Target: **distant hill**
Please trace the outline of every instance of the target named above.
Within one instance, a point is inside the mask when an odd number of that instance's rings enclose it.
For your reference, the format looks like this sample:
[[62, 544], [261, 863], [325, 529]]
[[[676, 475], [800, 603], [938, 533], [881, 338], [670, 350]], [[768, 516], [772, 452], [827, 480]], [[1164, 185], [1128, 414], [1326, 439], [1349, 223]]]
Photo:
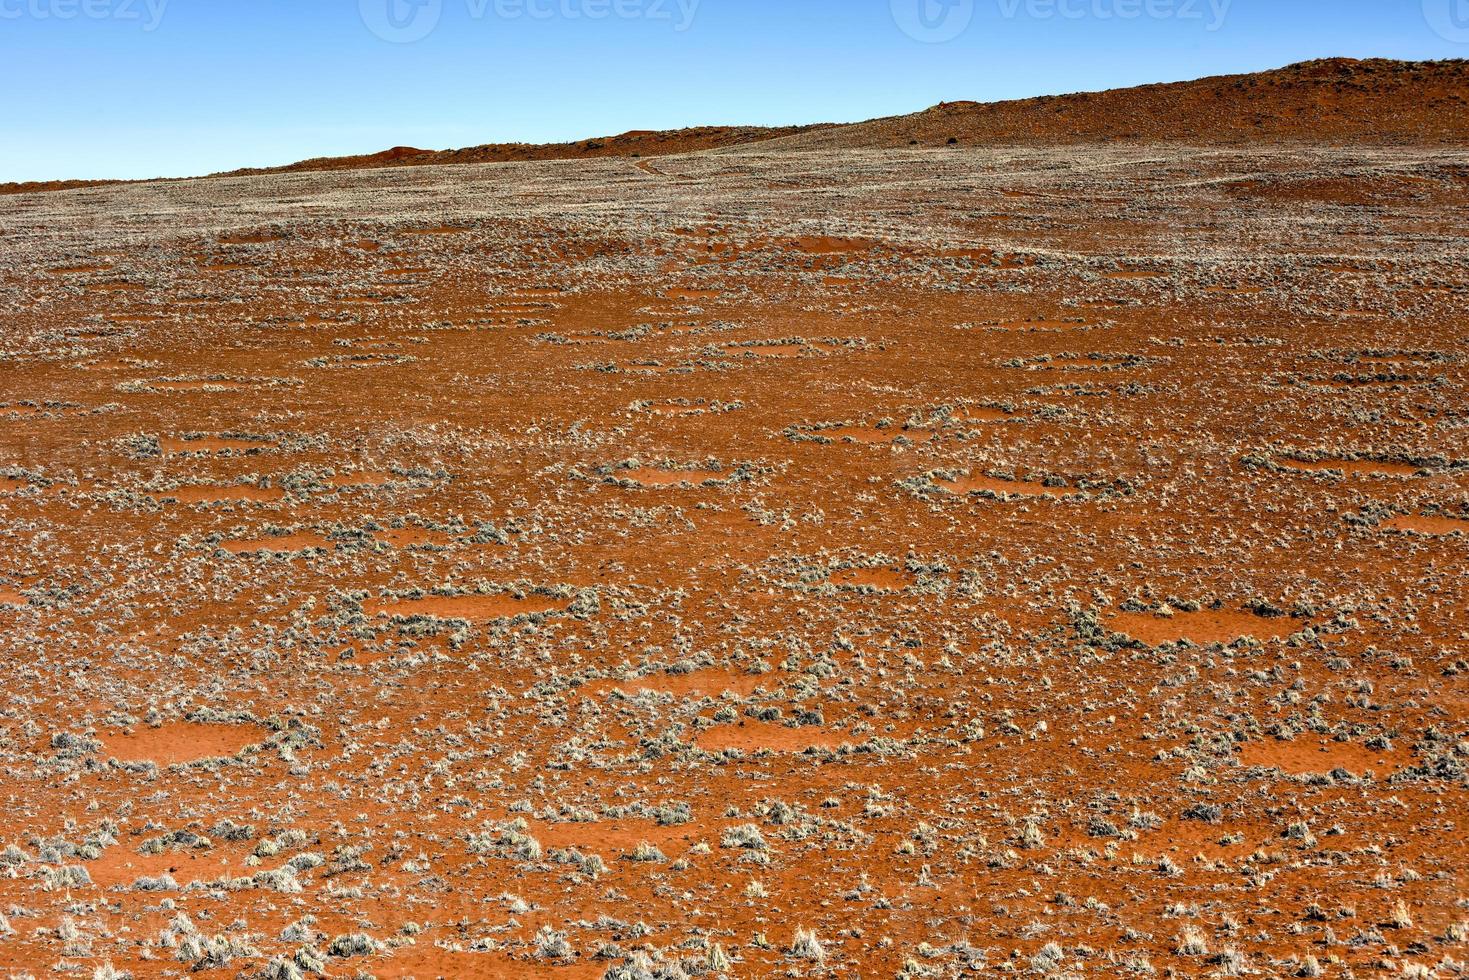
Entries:
[[311, 159], [279, 167], [239, 170], [216, 176], [346, 170], [388, 167], [623, 157], [657, 157], [737, 146], [815, 132], [828, 127], [821, 125], [783, 127], [736, 127], [716, 126], [664, 131], [632, 131], [619, 135], [558, 144], [488, 144], [452, 150], [436, 151], [399, 147], [371, 155]]
[[0, 194], [19, 194], [71, 190], [114, 185], [125, 181], [98, 179], [100, 180], [65, 180], [0, 183]]
[[[949, 102], [916, 113], [844, 125], [824, 124], [790, 127], [701, 127], [670, 131], [638, 131], [562, 144], [493, 144], [439, 151], [400, 146], [371, 155], [317, 158], [279, 167], [238, 170], [216, 176], [359, 170], [391, 167], [626, 157], [655, 157], [756, 145], [771, 151], [790, 151], [948, 145], [1051, 145], [1121, 141], [1181, 141], [1204, 145], [1237, 145], [1259, 140], [1375, 144], [1469, 144], [1469, 60], [1421, 61], [1326, 59], [1261, 72], [1128, 88], [991, 103]], [[112, 181], [54, 181], [0, 185], [0, 194], [104, 186]]]
[[1257, 140], [1378, 144], [1469, 143], [1469, 61], [1405, 62], [1400, 61], [1332, 59], [1302, 63], [1271, 71], [1130, 88], [993, 103], [958, 102], [943, 104], [914, 114], [873, 120], [780, 139], [768, 149], [873, 148], [945, 144], [1043, 145], [1109, 141], [1185, 141], [1198, 144], [1242, 144]]

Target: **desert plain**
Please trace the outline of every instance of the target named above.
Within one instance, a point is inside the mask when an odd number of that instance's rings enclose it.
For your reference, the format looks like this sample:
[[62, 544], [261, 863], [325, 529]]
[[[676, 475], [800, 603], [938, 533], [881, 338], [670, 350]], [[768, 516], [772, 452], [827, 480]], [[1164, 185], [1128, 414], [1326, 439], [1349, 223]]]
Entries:
[[836, 147], [821, 132], [694, 153], [238, 176], [0, 196], [0, 971], [4, 976], [549, 978], [1102, 976], [1451, 977], [1469, 975], [1469, 613], [1469, 148], [1428, 141], [1073, 141], [1061, 146], [912, 143]]

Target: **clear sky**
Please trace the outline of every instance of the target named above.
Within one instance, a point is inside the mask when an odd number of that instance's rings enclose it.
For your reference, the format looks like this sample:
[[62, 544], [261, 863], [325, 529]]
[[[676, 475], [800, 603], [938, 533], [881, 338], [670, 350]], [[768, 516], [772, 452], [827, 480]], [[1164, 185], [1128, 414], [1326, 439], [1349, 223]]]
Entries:
[[986, 100], [1104, 88], [1266, 68], [1323, 56], [1422, 58], [1469, 57], [1469, 0], [0, 0], [0, 180], [189, 175], [407, 145], [438, 148], [507, 141], [542, 142], [702, 124], [775, 124], [854, 120], [913, 111], [943, 100]]

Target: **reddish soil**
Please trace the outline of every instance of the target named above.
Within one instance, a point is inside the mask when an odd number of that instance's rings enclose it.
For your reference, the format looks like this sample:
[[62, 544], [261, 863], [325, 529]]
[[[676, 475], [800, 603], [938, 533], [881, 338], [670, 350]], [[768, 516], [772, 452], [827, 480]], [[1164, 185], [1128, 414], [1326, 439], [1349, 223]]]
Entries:
[[1241, 765], [1277, 768], [1291, 774], [1328, 773], [1338, 768], [1357, 773], [1373, 772], [1389, 776], [1402, 761], [1402, 754], [1395, 750], [1375, 749], [1349, 742], [1336, 742], [1301, 736], [1288, 741], [1270, 739], [1248, 742], [1241, 749], [1238, 759]]
[[1401, 515], [1383, 522], [1382, 527], [1392, 530], [1403, 531], [1432, 536], [1458, 534], [1469, 535], [1469, 518], [1460, 518], [1429, 515]]
[[255, 726], [200, 724], [181, 722], [160, 725], [156, 727], [139, 726], [120, 732], [102, 734], [103, 753], [119, 760], [131, 762], [155, 762], [161, 765], [196, 762], [204, 759], [232, 757], [246, 746], [262, 742], [267, 734]]
[[650, 467], [634, 467], [616, 471], [613, 475], [616, 479], [647, 487], [694, 487], [709, 481], [723, 480], [728, 475], [716, 470], [700, 469], [679, 470], [673, 469], [658, 469]]
[[1231, 643], [1245, 637], [1260, 639], [1278, 639], [1296, 631], [1300, 627], [1287, 618], [1269, 618], [1244, 610], [1218, 609], [1202, 609], [1188, 612], [1169, 611], [1166, 615], [1155, 613], [1121, 613], [1107, 620], [1108, 627], [1150, 646], [1176, 642], [1184, 638], [1196, 644]]
[[564, 608], [567, 603], [541, 596], [518, 597], [510, 595], [463, 595], [454, 597], [435, 596], [403, 601], [385, 601], [369, 603], [366, 608], [367, 614], [395, 617], [411, 617], [420, 616], [485, 622], [547, 612]]
[[269, 445], [269, 440], [233, 437], [197, 436], [185, 437], [163, 437], [159, 440], [162, 450], [169, 454], [212, 453], [236, 451], [240, 452], [257, 451]]
[[899, 591], [912, 584], [910, 577], [900, 568], [880, 567], [871, 568], [862, 567], [842, 569], [835, 572], [828, 578], [832, 584], [866, 590], [889, 591]]
[[233, 554], [250, 554], [266, 552], [281, 553], [292, 553], [316, 549], [328, 549], [332, 547], [331, 542], [324, 536], [312, 533], [296, 533], [283, 535], [274, 535], [259, 538], [221, 541], [220, 547]]
[[[0, 407], [0, 448], [0, 977], [352, 977], [1459, 977], [1469, 956], [1469, 612], [1463, 519], [1469, 512], [1469, 155], [1450, 146], [1330, 146], [1347, 116], [1325, 115], [1318, 143], [909, 149], [793, 153], [758, 147], [629, 161], [274, 175], [0, 198]], [[1380, 107], [1358, 85], [1454, 75], [1455, 68], [1354, 69], [1279, 76], [1278, 98]], [[933, 114], [933, 135], [966, 121], [1018, 117], [969, 105]], [[1378, 142], [1428, 123], [1402, 99]], [[1251, 90], [1205, 85], [1225, 113]]]
[[1279, 465], [1286, 469], [1312, 473], [1331, 472], [1339, 472], [1349, 476], [1383, 476], [1412, 477], [1420, 471], [1418, 466], [1406, 463], [1372, 460], [1350, 460], [1336, 459], [1302, 460], [1285, 458], [1278, 461]]
[[267, 502], [283, 500], [285, 493], [282, 489], [247, 485], [229, 485], [227, 486], [182, 486], [151, 494], [162, 501], [173, 499], [182, 504], [211, 504], [225, 502]]
[[874, 445], [889, 444], [900, 438], [911, 438], [922, 434], [899, 428], [885, 428], [854, 426], [838, 426], [819, 430], [819, 435], [839, 443], [847, 442]]
[[1073, 495], [1075, 492], [1063, 487], [1049, 487], [1044, 483], [995, 477], [982, 474], [959, 475], [952, 479], [939, 478], [938, 485], [954, 494], [978, 494], [1003, 498], [1014, 497], [1061, 497]]

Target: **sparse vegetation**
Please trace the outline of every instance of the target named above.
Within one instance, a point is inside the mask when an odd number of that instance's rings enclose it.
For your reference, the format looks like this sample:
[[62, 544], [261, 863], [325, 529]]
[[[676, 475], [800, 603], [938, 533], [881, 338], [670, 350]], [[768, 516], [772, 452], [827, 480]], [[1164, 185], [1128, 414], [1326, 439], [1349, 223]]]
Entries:
[[1010, 150], [942, 132], [911, 148], [851, 153], [732, 152], [660, 159], [655, 174], [623, 161], [270, 177], [1, 197], [0, 644], [8, 670], [0, 723], [7, 817], [0, 835], [0, 959], [15, 970], [77, 976], [586, 975], [637, 980], [714, 976], [1465, 976], [1469, 915], [1456, 820], [1469, 789], [1463, 570], [1466, 541], [1465, 159], [1455, 147], [1096, 145]]

